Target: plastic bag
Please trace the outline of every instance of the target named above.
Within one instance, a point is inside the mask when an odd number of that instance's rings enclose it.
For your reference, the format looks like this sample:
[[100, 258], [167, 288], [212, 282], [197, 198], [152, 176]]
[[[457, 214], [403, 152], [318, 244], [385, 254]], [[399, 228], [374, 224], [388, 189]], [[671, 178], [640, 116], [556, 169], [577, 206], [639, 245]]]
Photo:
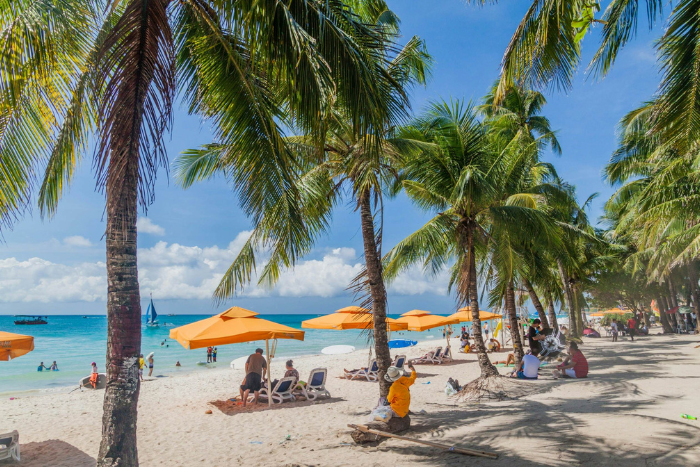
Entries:
[[370, 422], [379, 421], [387, 423], [391, 419], [393, 412], [390, 406], [378, 406], [373, 409], [370, 415], [368, 421]]
[[456, 394], [457, 394], [457, 392], [452, 385], [448, 382], [447, 381], [445, 388], [445, 394], [448, 396], [452, 396]]

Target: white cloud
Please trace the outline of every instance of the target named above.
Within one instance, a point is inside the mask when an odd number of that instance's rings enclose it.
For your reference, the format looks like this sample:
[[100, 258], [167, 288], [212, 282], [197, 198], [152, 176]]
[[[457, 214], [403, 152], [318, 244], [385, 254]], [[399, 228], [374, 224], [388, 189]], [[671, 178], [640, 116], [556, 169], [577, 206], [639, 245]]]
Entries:
[[148, 218], [139, 217], [136, 224], [138, 233], [144, 233], [159, 236], [165, 236], [165, 229], [162, 227], [154, 223]]
[[64, 245], [75, 247], [89, 247], [93, 245], [87, 238], [80, 236], [72, 236], [66, 237], [63, 241]]
[[[151, 292], [160, 299], [210, 299], [222, 276], [235, 258], [250, 235], [251, 231], [243, 231], [226, 247], [203, 247], [172, 244], [162, 241], [152, 247], [138, 250], [139, 277], [141, 291], [144, 296]], [[106, 268], [103, 262], [68, 265], [54, 263], [38, 258], [20, 261], [14, 258], [0, 260], [0, 302], [39, 302], [104, 301], [106, 297]], [[362, 269], [362, 259], [353, 248], [338, 248], [327, 251], [321, 258], [300, 261], [293, 270], [284, 270], [274, 289], [255, 286], [255, 281], [242, 292], [241, 296], [254, 297], [280, 296], [285, 297], [330, 297], [343, 294], [351, 281]], [[425, 277], [418, 267], [397, 278], [389, 289], [390, 293], [399, 295], [434, 294], [446, 294], [446, 277], [440, 277], [434, 280]], [[258, 263], [259, 271], [264, 265], [264, 259]]]

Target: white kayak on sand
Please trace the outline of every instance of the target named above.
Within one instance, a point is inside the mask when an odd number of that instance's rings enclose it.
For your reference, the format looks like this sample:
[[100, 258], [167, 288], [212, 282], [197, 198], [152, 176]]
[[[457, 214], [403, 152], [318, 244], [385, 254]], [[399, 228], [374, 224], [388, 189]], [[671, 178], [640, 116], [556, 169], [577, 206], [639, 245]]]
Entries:
[[83, 388], [92, 389], [106, 389], [106, 381], [107, 381], [105, 373], [99, 373], [96, 385], [94, 388], [90, 382], [90, 375], [83, 378], [79, 381], [79, 387]]
[[356, 350], [354, 346], [346, 345], [335, 345], [324, 348], [321, 352], [324, 354], [329, 355], [347, 354], [351, 353]]

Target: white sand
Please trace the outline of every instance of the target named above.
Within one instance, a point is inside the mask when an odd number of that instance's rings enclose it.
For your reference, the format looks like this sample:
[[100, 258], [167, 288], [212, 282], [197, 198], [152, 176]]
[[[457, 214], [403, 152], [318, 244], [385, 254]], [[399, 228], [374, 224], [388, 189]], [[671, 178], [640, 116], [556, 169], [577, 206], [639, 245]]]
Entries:
[[[411, 388], [413, 426], [407, 436], [470, 448], [499, 452], [499, 460], [474, 458], [397, 440], [389, 440], [377, 446], [359, 446], [352, 444], [347, 423], [363, 423], [378, 397], [378, 384], [337, 379], [343, 367], [358, 367], [367, 361], [364, 353], [335, 356], [321, 355], [294, 359], [304, 380], [312, 368], [324, 366], [330, 370], [327, 386], [334, 397], [328, 401], [287, 403], [270, 410], [231, 411], [226, 404], [215, 406], [210, 403], [234, 397], [243, 375], [241, 370], [219, 369], [187, 375], [153, 379], [142, 384], [138, 425], [139, 453], [142, 466], [309, 465], [331, 466], [348, 465], [430, 465], [519, 466], [538, 465], [683, 466], [700, 465], [700, 422], [681, 419], [682, 412], [700, 417], [700, 347], [700, 336], [652, 336], [632, 343], [625, 339], [614, 345], [608, 339], [586, 340], [582, 349], [589, 359], [592, 374], [585, 380], [553, 380], [548, 369], [538, 381], [520, 383], [531, 394], [516, 401], [460, 404], [444, 395], [445, 382], [451, 375], [464, 384], [479, 374], [474, 355], [457, 355], [456, 363], [440, 366], [420, 365], [418, 382]], [[25, 397], [0, 403], [0, 427], [20, 430], [23, 466], [64, 466], [79, 467], [93, 465], [100, 439], [103, 391]], [[280, 358], [272, 363], [273, 378], [282, 374], [284, 363]], [[407, 351], [409, 358], [417, 356], [429, 346], [428, 342]]]

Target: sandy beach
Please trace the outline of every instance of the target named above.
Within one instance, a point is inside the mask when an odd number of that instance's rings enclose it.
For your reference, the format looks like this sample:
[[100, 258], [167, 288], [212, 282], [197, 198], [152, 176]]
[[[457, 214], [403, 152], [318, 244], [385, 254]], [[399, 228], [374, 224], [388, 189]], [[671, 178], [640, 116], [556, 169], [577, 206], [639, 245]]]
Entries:
[[[457, 378], [464, 384], [479, 375], [474, 355], [457, 354], [453, 364], [417, 366], [419, 379], [411, 389], [412, 428], [406, 436], [499, 453], [498, 461], [471, 457], [397, 440], [388, 440], [375, 447], [354, 445], [347, 423], [364, 423], [379, 394], [376, 383], [349, 381], [338, 378], [343, 368], [358, 367], [368, 359], [363, 352], [337, 356], [320, 355], [296, 358], [295, 365], [305, 380], [311, 368], [328, 367], [330, 399], [313, 402], [286, 403], [269, 410], [265, 405], [242, 410], [227, 400], [235, 396], [244, 372], [229, 368], [151, 379], [142, 384], [139, 405], [138, 438], [141, 466], [233, 465], [264, 466], [280, 465], [353, 466], [395, 465], [546, 466], [687, 466], [700, 464], [700, 422], [681, 419], [683, 413], [700, 416], [700, 340], [699, 336], [654, 335], [631, 342], [626, 338], [615, 344], [606, 339], [586, 339], [582, 348], [590, 363], [591, 373], [586, 380], [554, 380], [548, 366], [542, 368], [539, 381], [520, 382], [524, 396], [507, 402], [459, 403], [443, 393], [447, 377]], [[22, 397], [0, 403], [1, 429], [19, 429], [22, 453], [22, 466], [58, 466], [85, 467], [93, 465], [100, 439], [103, 391], [75, 392]], [[411, 358], [424, 353], [432, 343], [423, 343], [404, 352]], [[283, 372], [284, 360], [278, 359], [272, 363], [273, 378]]]

